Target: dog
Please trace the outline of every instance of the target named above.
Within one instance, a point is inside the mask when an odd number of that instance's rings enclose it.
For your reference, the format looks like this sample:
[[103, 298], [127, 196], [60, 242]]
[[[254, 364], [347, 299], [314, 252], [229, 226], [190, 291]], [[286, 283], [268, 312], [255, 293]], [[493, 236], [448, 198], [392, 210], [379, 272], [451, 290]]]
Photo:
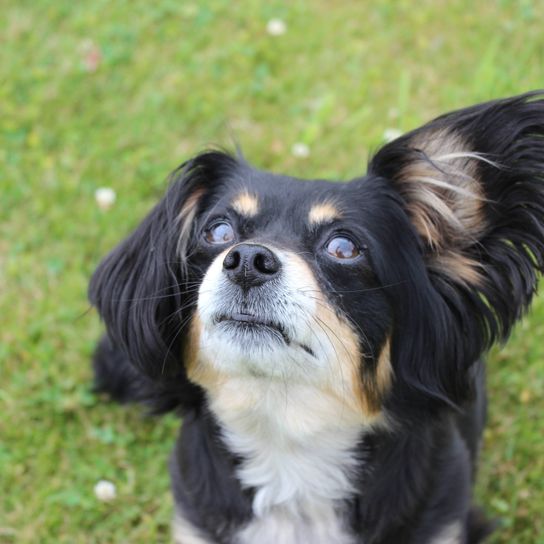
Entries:
[[176, 169], [165, 197], [124, 241], [103, 260], [90, 280], [90, 299], [108, 328], [94, 355], [95, 384], [119, 402], [144, 402], [156, 413], [177, 410], [184, 420], [169, 464], [175, 503], [173, 533], [177, 544], [472, 544], [483, 541], [493, 528], [472, 502], [472, 489], [485, 418], [486, 400], [483, 355], [494, 342], [504, 340], [531, 303], [544, 264], [544, 91], [490, 102], [446, 114], [382, 146], [369, 161], [367, 174], [347, 182], [298, 179], [254, 169], [242, 157], [207, 150]]

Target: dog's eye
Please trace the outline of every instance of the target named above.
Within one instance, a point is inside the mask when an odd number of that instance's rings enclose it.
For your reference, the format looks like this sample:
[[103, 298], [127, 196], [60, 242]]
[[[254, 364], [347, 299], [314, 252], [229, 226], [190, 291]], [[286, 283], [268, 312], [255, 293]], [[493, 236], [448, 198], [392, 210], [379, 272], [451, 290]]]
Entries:
[[356, 258], [361, 253], [352, 240], [344, 236], [335, 236], [328, 241], [325, 247], [328, 254], [337, 259], [341, 259], [343, 260]]
[[204, 234], [206, 241], [211, 244], [225, 244], [230, 242], [234, 240], [234, 232], [232, 226], [228, 223], [224, 221], [216, 223], [206, 230]]

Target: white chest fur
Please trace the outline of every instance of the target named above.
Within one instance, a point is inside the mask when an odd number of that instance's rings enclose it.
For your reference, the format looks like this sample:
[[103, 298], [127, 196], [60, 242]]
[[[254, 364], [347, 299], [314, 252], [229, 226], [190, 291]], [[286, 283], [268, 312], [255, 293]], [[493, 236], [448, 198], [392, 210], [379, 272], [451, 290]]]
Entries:
[[341, 502], [352, 494], [356, 467], [360, 462], [355, 451], [363, 430], [361, 418], [343, 405], [338, 398], [314, 387], [279, 383], [244, 377], [228, 380], [209, 404], [223, 425], [224, 437], [230, 449], [244, 459], [237, 474], [242, 486], [256, 490], [252, 508], [256, 517], [238, 534], [238, 544], [331, 544], [350, 544], [352, 540], [338, 511]]

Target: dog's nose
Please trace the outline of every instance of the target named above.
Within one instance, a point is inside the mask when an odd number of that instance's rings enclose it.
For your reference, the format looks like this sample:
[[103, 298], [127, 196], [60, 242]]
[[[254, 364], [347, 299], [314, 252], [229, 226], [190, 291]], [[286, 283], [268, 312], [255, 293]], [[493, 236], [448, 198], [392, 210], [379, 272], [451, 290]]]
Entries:
[[255, 244], [239, 244], [231, 249], [224, 259], [223, 266], [224, 271], [231, 281], [239, 285], [244, 289], [261, 285], [277, 276], [281, 268], [281, 264], [277, 256], [269, 249], [263, 245]]

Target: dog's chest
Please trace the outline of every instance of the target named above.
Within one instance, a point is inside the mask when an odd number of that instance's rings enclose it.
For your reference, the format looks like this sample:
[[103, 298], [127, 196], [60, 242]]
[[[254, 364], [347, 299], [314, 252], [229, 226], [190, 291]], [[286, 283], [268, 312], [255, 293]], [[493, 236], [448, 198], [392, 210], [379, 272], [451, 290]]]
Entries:
[[238, 544], [296, 544], [308, 542], [315, 544], [351, 544], [353, 540], [346, 525], [342, 510], [343, 502], [355, 493], [353, 483], [361, 462], [355, 453], [363, 429], [359, 420], [346, 412], [345, 407], [331, 404], [339, 402], [317, 394], [313, 388], [293, 388], [289, 391], [274, 391], [270, 387], [249, 399], [246, 406], [238, 402], [233, 411], [218, 398], [211, 405], [223, 425], [224, 437], [229, 449], [243, 459], [236, 473], [242, 487], [254, 490], [253, 519], [239, 531], [235, 539]]

